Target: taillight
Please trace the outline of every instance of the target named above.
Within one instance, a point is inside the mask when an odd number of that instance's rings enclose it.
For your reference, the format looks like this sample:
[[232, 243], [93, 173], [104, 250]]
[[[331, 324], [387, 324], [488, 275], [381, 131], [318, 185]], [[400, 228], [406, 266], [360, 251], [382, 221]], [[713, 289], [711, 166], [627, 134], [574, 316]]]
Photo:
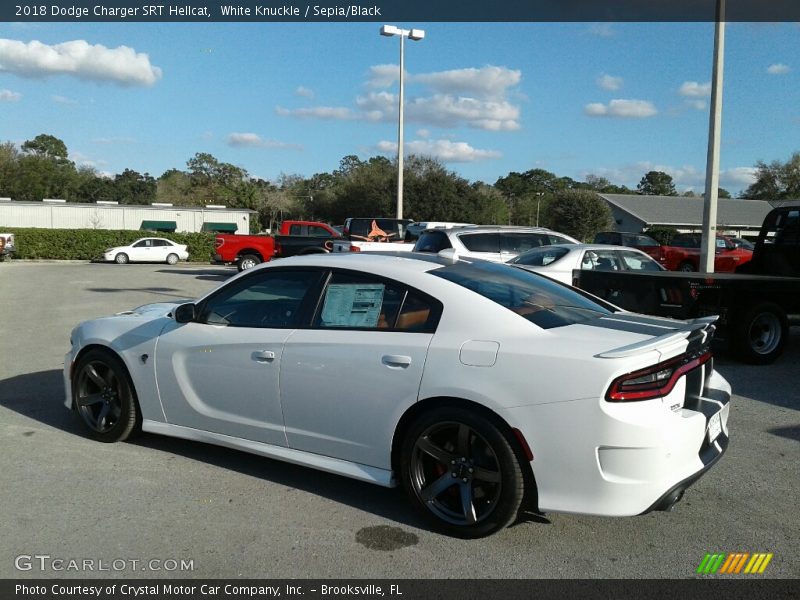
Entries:
[[224, 241], [222, 238], [218, 237], [216, 237], [215, 240], [215, 246], [217, 249], [221, 247], [224, 243]]
[[274, 243], [273, 254], [273, 256], [278, 257], [281, 255], [281, 247], [277, 239]]
[[711, 352], [706, 352], [698, 356], [683, 355], [641, 370], [635, 371], [616, 378], [612, 383], [606, 395], [606, 401], [637, 401], [655, 399], [669, 394], [683, 375], [710, 360], [712, 356]]
[[360, 247], [353, 244], [351, 244], [350, 248], [350, 252], [360, 252], [361, 250], [361, 248]]

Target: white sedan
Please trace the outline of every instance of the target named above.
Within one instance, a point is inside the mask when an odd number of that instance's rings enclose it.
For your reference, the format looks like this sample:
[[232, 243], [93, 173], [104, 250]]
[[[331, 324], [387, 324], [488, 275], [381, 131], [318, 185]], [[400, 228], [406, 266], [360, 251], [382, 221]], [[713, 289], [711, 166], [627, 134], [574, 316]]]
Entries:
[[714, 369], [710, 349], [714, 317], [685, 322], [627, 313], [571, 288], [508, 265], [434, 255], [324, 254], [289, 258], [243, 272], [205, 296], [188, 303], [147, 305], [119, 315], [83, 322], [73, 330], [64, 369], [66, 401], [92, 438], [105, 442], [124, 440], [140, 430], [225, 446], [382, 485], [403, 485], [412, 503], [438, 530], [460, 537], [485, 536], [514, 522], [525, 495], [538, 510], [622, 516], [672, 508], [686, 489], [720, 458], [728, 446], [729, 385]]
[[562, 244], [532, 249], [506, 262], [517, 267], [541, 274], [566, 284], [573, 284], [573, 270], [644, 271], [665, 271], [664, 267], [642, 251], [630, 247], [592, 244]]
[[178, 244], [170, 240], [162, 238], [142, 238], [126, 246], [109, 248], [104, 251], [103, 257], [105, 261], [121, 264], [132, 262], [164, 262], [171, 265], [177, 264], [179, 260], [187, 260], [189, 256], [186, 245]]

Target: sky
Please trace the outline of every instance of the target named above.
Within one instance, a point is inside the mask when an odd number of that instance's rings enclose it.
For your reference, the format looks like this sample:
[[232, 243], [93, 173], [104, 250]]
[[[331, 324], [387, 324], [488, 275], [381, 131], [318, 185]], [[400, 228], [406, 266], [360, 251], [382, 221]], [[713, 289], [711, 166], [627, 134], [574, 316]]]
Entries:
[[[311, 175], [335, 170], [343, 156], [396, 156], [399, 39], [379, 36], [379, 23], [0, 23], [0, 142], [21, 143], [43, 133], [63, 139], [73, 160], [110, 176], [128, 168], [157, 177], [170, 168], [184, 169], [195, 153], [204, 152], [245, 169], [251, 176], [275, 181], [282, 175]], [[467, 180], [491, 183], [511, 172], [540, 168], [580, 180], [590, 173], [633, 188], [648, 170], [664, 170], [672, 176], [679, 191], [704, 189], [714, 34], [714, 23], [430, 23], [391, 23], [425, 30], [425, 39], [405, 43], [405, 153], [434, 156]], [[791, 23], [769, 24], [729, 23], [726, 28], [720, 185], [735, 194], [750, 185], [756, 161], [785, 160], [800, 149], [800, 25]]]

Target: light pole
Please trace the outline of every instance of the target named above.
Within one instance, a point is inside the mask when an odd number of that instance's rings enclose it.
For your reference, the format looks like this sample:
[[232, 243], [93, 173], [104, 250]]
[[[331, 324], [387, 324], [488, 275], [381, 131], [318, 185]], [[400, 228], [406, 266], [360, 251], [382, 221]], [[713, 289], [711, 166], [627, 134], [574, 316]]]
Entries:
[[398, 139], [398, 176], [397, 199], [397, 219], [403, 219], [403, 151], [404, 137], [403, 130], [404, 96], [404, 38], [407, 37], [415, 42], [423, 39], [425, 35], [424, 30], [418, 29], [405, 30], [391, 25], [383, 25], [380, 29], [380, 34], [387, 37], [400, 36], [399, 94]]

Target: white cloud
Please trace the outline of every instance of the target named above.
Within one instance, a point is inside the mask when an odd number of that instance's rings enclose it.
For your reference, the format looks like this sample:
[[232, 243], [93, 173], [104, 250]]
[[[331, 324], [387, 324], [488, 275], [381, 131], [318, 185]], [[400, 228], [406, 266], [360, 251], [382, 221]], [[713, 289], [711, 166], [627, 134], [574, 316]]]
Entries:
[[370, 67], [366, 85], [370, 87], [382, 88], [391, 86], [396, 81], [399, 79], [399, 65], [391, 64], [383, 64]]
[[788, 73], [792, 69], [788, 65], [781, 63], [776, 63], [771, 65], [767, 69], [767, 73], [774, 75], [780, 75]]
[[304, 86], [298, 86], [295, 91], [295, 95], [302, 97], [310, 98], [314, 98], [314, 91]]
[[[487, 101], [444, 94], [438, 94], [428, 97], [418, 97], [406, 101], [404, 112], [404, 119], [410, 122], [425, 123], [445, 128], [456, 127], [463, 124], [473, 128], [495, 131], [507, 131], [519, 129], [519, 108], [506, 101]], [[391, 122], [397, 118], [397, 97], [387, 92], [378, 92], [357, 98], [357, 104], [362, 111], [362, 118], [366, 120]]]
[[701, 100], [687, 100], [686, 103], [693, 108], [697, 110], [703, 110], [707, 108], [707, 104], [705, 100]]
[[[417, 140], [404, 143], [404, 151], [405, 155], [415, 154], [435, 157], [445, 162], [473, 162], [490, 159], [500, 158], [502, 154], [498, 151], [477, 149], [464, 142], [454, 142], [449, 140], [441, 139], [439, 140]], [[397, 152], [397, 142], [382, 141], [377, 144], [377, 149], [381, 152], [389, 154]]]
[[600, 76], [596, 80], [598, 85], [603, 89], [611, 91], [615, 91], [621, 88], [623, 83], [623, 78], [618, 76], [613, 76], [605, 73]]
[[248, 132], [244, 133], [235, 132], [228, 135], [226, 141], [229, 146], [243, 148], [269, 148], [292, 149], [302, 149], [300, 145], [273, 140], [265, 139], [255, 133]]
[[54, 45], [47, 45], [35, 40], [28, 43], [6, 39], [0, 39], [0, 72], [6, 72], [25, 77], [39, 78], [54, 75], [70, 75], [81, 79], [114, 83], [125, 86], [153, 86], [162, 76], [161, 68], [151, 65], [148, 54], [138, 53], [126, 45], [111, 49], [99, 44], [91, 45], [84, 40], [75, 40]]
[[288, 116], [303, 119], [344, 120], [357, 120], [360, 116], [350, 108], [342, 107], [325, 107], [325, 106], [306, 108], [290, 109], [280, 106], [276, 108], [277, 115]]
[[[705, 187], [705, 170], [691, 165], [686, 165], [679, 167], [655, 163], [648, 161], [644, 161], [613, 168], [595, 168], [586, 172], [605, 177], [611, 181], [620, 183], [633, 188], [648, 171], [660, 171], [669, 174], [678, 189], [690, 189], [695, 190], [702, 194]], [[734, 193], [748, 186], [755, 181], [756, 168], [752, 167], [734, 167], [720, 171], [720, 186]]]
[[432, 135], [431, 134], [430, 130], [426, 129], [420, 129], [416, 131], [418, 138], [422, 138], [424, 139], [428, 138]]
[[589, 26], [588, 33], [596, 36], [606, 38], [612, 37], [616, 35], [616, 31], [613, 29], [612, 24], [608, 23], [596, 23]]
[[444, 94], [467, 94], [481, 98], [504, 98], [508, 89], [519, 84], [521, 80], [521, 71], [489, 65], [479, 69], [469, 68], [415, 75], [408, 77], [411, 82], [420, 83], [428, 86], [436, 92]]
[[736, 168], [727, 169], [720, 172], [720, 181], [722, 186], [733, 188], [749, 186], [756, 181], [757, 168], [753, 167], [734, 167]]
[[60, 104], [71, 105], [76, 105], [78, 104], [77, 100], [71, 99], [67, 97], [59, 95], [54, 95], [50, 98], [55, 102]]
[[101, 137], [97, 138], [93, 138], [91, 143], [102, 145], [127, 144], [135, 143], [136, 139], [129, 137]]
[[[506, 98], [512, 88], [518, 85], [521, 80], [521, 71], [491, 65], [480, 68], [469, 68], [413, 75], [408, 75], [407, 82], [426, 88], [427, 92], [416, 96], [406, 96], [404, 117], [407, 121], [445, 128], [468, 127], [492, 131], [510, 131], [519, 129], [520, 108]], [[296, 118], [376, 122], [394, 122], [397, 118], [398, 95], [387, 91], [374, 89], [390, 87], [399, 77], [399, 67], [395, 65], [377, 65], [371, 67], [367, 77], [366, 86], [372, 90], [355, 98], [355, 107], [337, 106], [321, 106], [301, 108], [276, 107], [278, 115]]]
[[[479, 68], [467, 68], [419, 74], [405, 73], [405, 84], [418, 84], [429, 87], [433, 92], [458, 95], [462, 94], [482, 98], [493, 99], [505, 97], [509, 89], [519, 84], [521, 80], [521, 71], [490, 65]], [[394, 84], [399, 79], [399, 66], [394, 64], [374, 65], [370, 68], [366, 85], [373, 88], [386, 88]]]
[[16, 102], [22, 99], [22, 94], [6, 89], [0, 89], [0, 102]]
[[649, 101], [630, 99], [613, 99], [606, 105], [599, 103], [591, 103], [586, 105], [584, 109], [585, 114], [592, 117], [636, 118], [646, 118], [654, 116], [658, 112], [654, 105]]
[[686, 81], [681, 86], [679, 90], [679, 95], [686, 97], [691, 97], [695, 98], [702, 97], [706, 97], [710, 96], [711, 90], [711, 82], [701, 83], [694, 81]]

